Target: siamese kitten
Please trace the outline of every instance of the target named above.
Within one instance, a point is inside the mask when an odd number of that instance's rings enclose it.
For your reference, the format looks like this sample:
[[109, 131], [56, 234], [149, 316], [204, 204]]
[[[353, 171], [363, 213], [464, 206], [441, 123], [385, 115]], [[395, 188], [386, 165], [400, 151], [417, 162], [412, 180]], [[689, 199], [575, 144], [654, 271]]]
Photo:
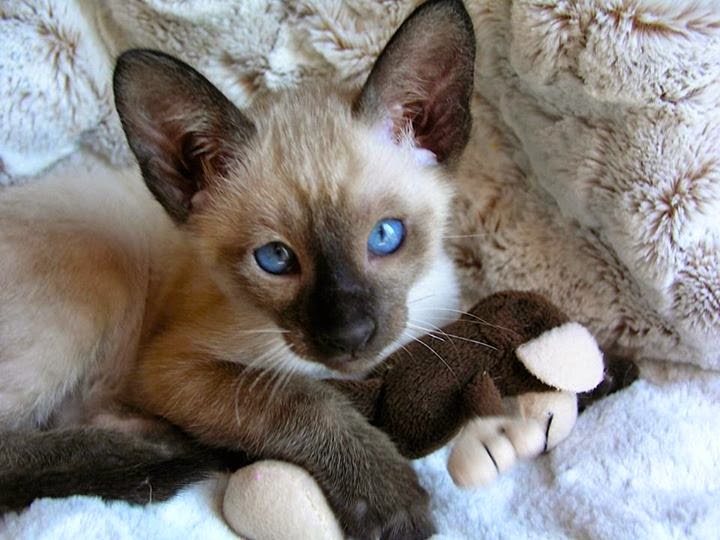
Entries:
[[[170, 421], [204, 445], [297, 463], [315, 476], [346, 532], [355, 537], [423, 538], [433, 532], [425, 494], [412, 469], [387, 436], [374, 427], [322, 378], [360, 376], [420, 331], [449, 322], [457, 305], [457, 284], [443, 242], [452, 194], [451, 171], [469, 137], [475, 39], [471, 22], [460, 0], [434, 0], [418, 8], [391, 39], [358, 95], [343, 94], [330, 87], [301, 88], [241, 112], [196, 70], [164, 54], [143, 50], [126, 51], [118, 60], [114, 78], [116, 108], [152, 199], [137, 181], [110, 183], [82, 177], [7, 189], [0, 198], [0, 427], [6, 430], [32, 430], [77, 425], [133, 427], [142, 420], [119, 420], [107, 412], [113, 402]], [[127, 471], [146, 452], [160, 463], [175, 454], [102, 431], [84, 429], [29, 436], [27, 450], [71, 443], [101, 460], [109, 446], [119, 449], [104, 467], [120, 463]], [[4, 436], [0, 456], [7, 484], [33, 478], [25, 487], [37, 486], [36, 463], [52, 466], [56, 479], [80, 474], [61, 454], [17, 460], [18, 432]], [[37, 494], [96, 493], [123, 497], [123, 493], [76, 481], [66, 490], [38, 490]]]

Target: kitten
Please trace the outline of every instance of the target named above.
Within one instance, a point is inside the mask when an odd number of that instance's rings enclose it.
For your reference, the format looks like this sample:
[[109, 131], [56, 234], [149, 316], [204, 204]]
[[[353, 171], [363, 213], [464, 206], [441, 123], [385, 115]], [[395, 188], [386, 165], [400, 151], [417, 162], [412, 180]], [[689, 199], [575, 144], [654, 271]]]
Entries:
[[[375, 428], [322, 378], [361, 376], [424, 327], [446, 324], [457, 306], [457, 284], [443, 242], [452, 194], [451, 172], [469, 137], [475, 39], [471, 22], [460, 0], [434, 0], [418, 8], [392, 37], [357, 97], [326, 87], [300, 88], [241, 112], [196, 70], [164, 54], [142, 50], [127, 51], [118, 60], [114, 78], [116, 107], [146, 185], [162, 209], [131, 178], [113, 184], [82, 177], [9, 189], [0, 198], [0, 422], [2, 429], [33, 429], [82, 424], [121, 425], [103, 412], [114, 402], [172, 422], [206, 446], [291, 461], [315, 476], [346, 532], [357, 537], [425, 537], [433, 531], [425, 494], [412, 468], [385, 435]], [[85, 437], [101, 449], [116, 435], [88, 430], [55, 435], [60, 441]], [[52, 447], [47, 438], [37, 436], [34, 444]], [[164, 452], [147, 449], [161, 461]]]

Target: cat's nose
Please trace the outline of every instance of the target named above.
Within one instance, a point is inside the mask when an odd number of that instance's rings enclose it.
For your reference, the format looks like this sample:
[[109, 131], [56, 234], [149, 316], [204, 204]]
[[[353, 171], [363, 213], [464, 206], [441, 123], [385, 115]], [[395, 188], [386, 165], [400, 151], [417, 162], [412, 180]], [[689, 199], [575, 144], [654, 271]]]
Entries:
[[328, 329], [319, 337], [319, 341], [326, 353], [333, 354], [351, 354], [361, 352], [367, 345], [375, 333], [376, 329], [376, 324], [373, 318], [369, 316], [363, 316], [352, 320], [347, 323]]

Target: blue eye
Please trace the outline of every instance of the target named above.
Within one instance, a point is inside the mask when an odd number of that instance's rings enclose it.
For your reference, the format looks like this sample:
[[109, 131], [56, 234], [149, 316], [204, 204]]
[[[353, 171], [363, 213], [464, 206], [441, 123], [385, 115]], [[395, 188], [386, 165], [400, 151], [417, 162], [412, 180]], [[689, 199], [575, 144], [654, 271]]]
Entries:
[[382, 256], [388, 255], [396, 251], [402, 243], [405, 235], [405, 229], [403, 224], [399, 219], [386, 218], [377, 222], [370, 234], [367, 241], [368, 250], [375, 255]]
[[257, 263], [263, 270], [271, 274], [279, 275], [292, 273], [298, 270], [297, 258], [291, 248], [283, 243], [279, 242], [271, 242], [258, 248], [254, 252], [254, 256]]

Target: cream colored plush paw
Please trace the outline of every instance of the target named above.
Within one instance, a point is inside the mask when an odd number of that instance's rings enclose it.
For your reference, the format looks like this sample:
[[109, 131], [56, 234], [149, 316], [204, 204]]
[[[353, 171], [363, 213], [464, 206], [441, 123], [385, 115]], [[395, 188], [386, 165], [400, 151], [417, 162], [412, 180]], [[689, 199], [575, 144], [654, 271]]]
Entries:
[[475, 487], [485, 485], [495, 480], [498, 475], [511, 467], [518, 459], [532, 458], [554, 447], [569, 435], [577, 418], [577, 404], [576, 395], [571, 392], [552, 392], [525, 393], [506, 402], [513, 416], [489, 417], [476, 418], [467, 424], [458, 436], [448, 461], [448, 472], [457, 486], [464, 487]]
[[341, 529], [320, 488], [313, 478], [304, 469], [285, 462], [266, 460], [237, 470], [230, 478], [223, 501], [223, 514], [230, 527], [241, 537], [254, 540], [276, 540], [296, 538], [301, 539], [308, 538], [326, 540], [343, 540], [343, 535]]
[[518, 459], [534, 457], [543, 451], [545, 443], [545, 434], [540, 423], [532, 419], [528, 420], [505, 416], [477, 418], [466, 424], [457, 438], [448, 462], [448, 472], [457, 486], [464, 487], [474, 487], [489, 484], [502, 472], [510, 468]]
[[577, 399], [576, 394], [569, 392], [551, 392], [539, 392], [523, 394], [514, 399], [518, 416], [528, 420], [534, 420], [542, 425], [545, 435], [545, 451], [550, 450], [569, 435], [577, 419]]

